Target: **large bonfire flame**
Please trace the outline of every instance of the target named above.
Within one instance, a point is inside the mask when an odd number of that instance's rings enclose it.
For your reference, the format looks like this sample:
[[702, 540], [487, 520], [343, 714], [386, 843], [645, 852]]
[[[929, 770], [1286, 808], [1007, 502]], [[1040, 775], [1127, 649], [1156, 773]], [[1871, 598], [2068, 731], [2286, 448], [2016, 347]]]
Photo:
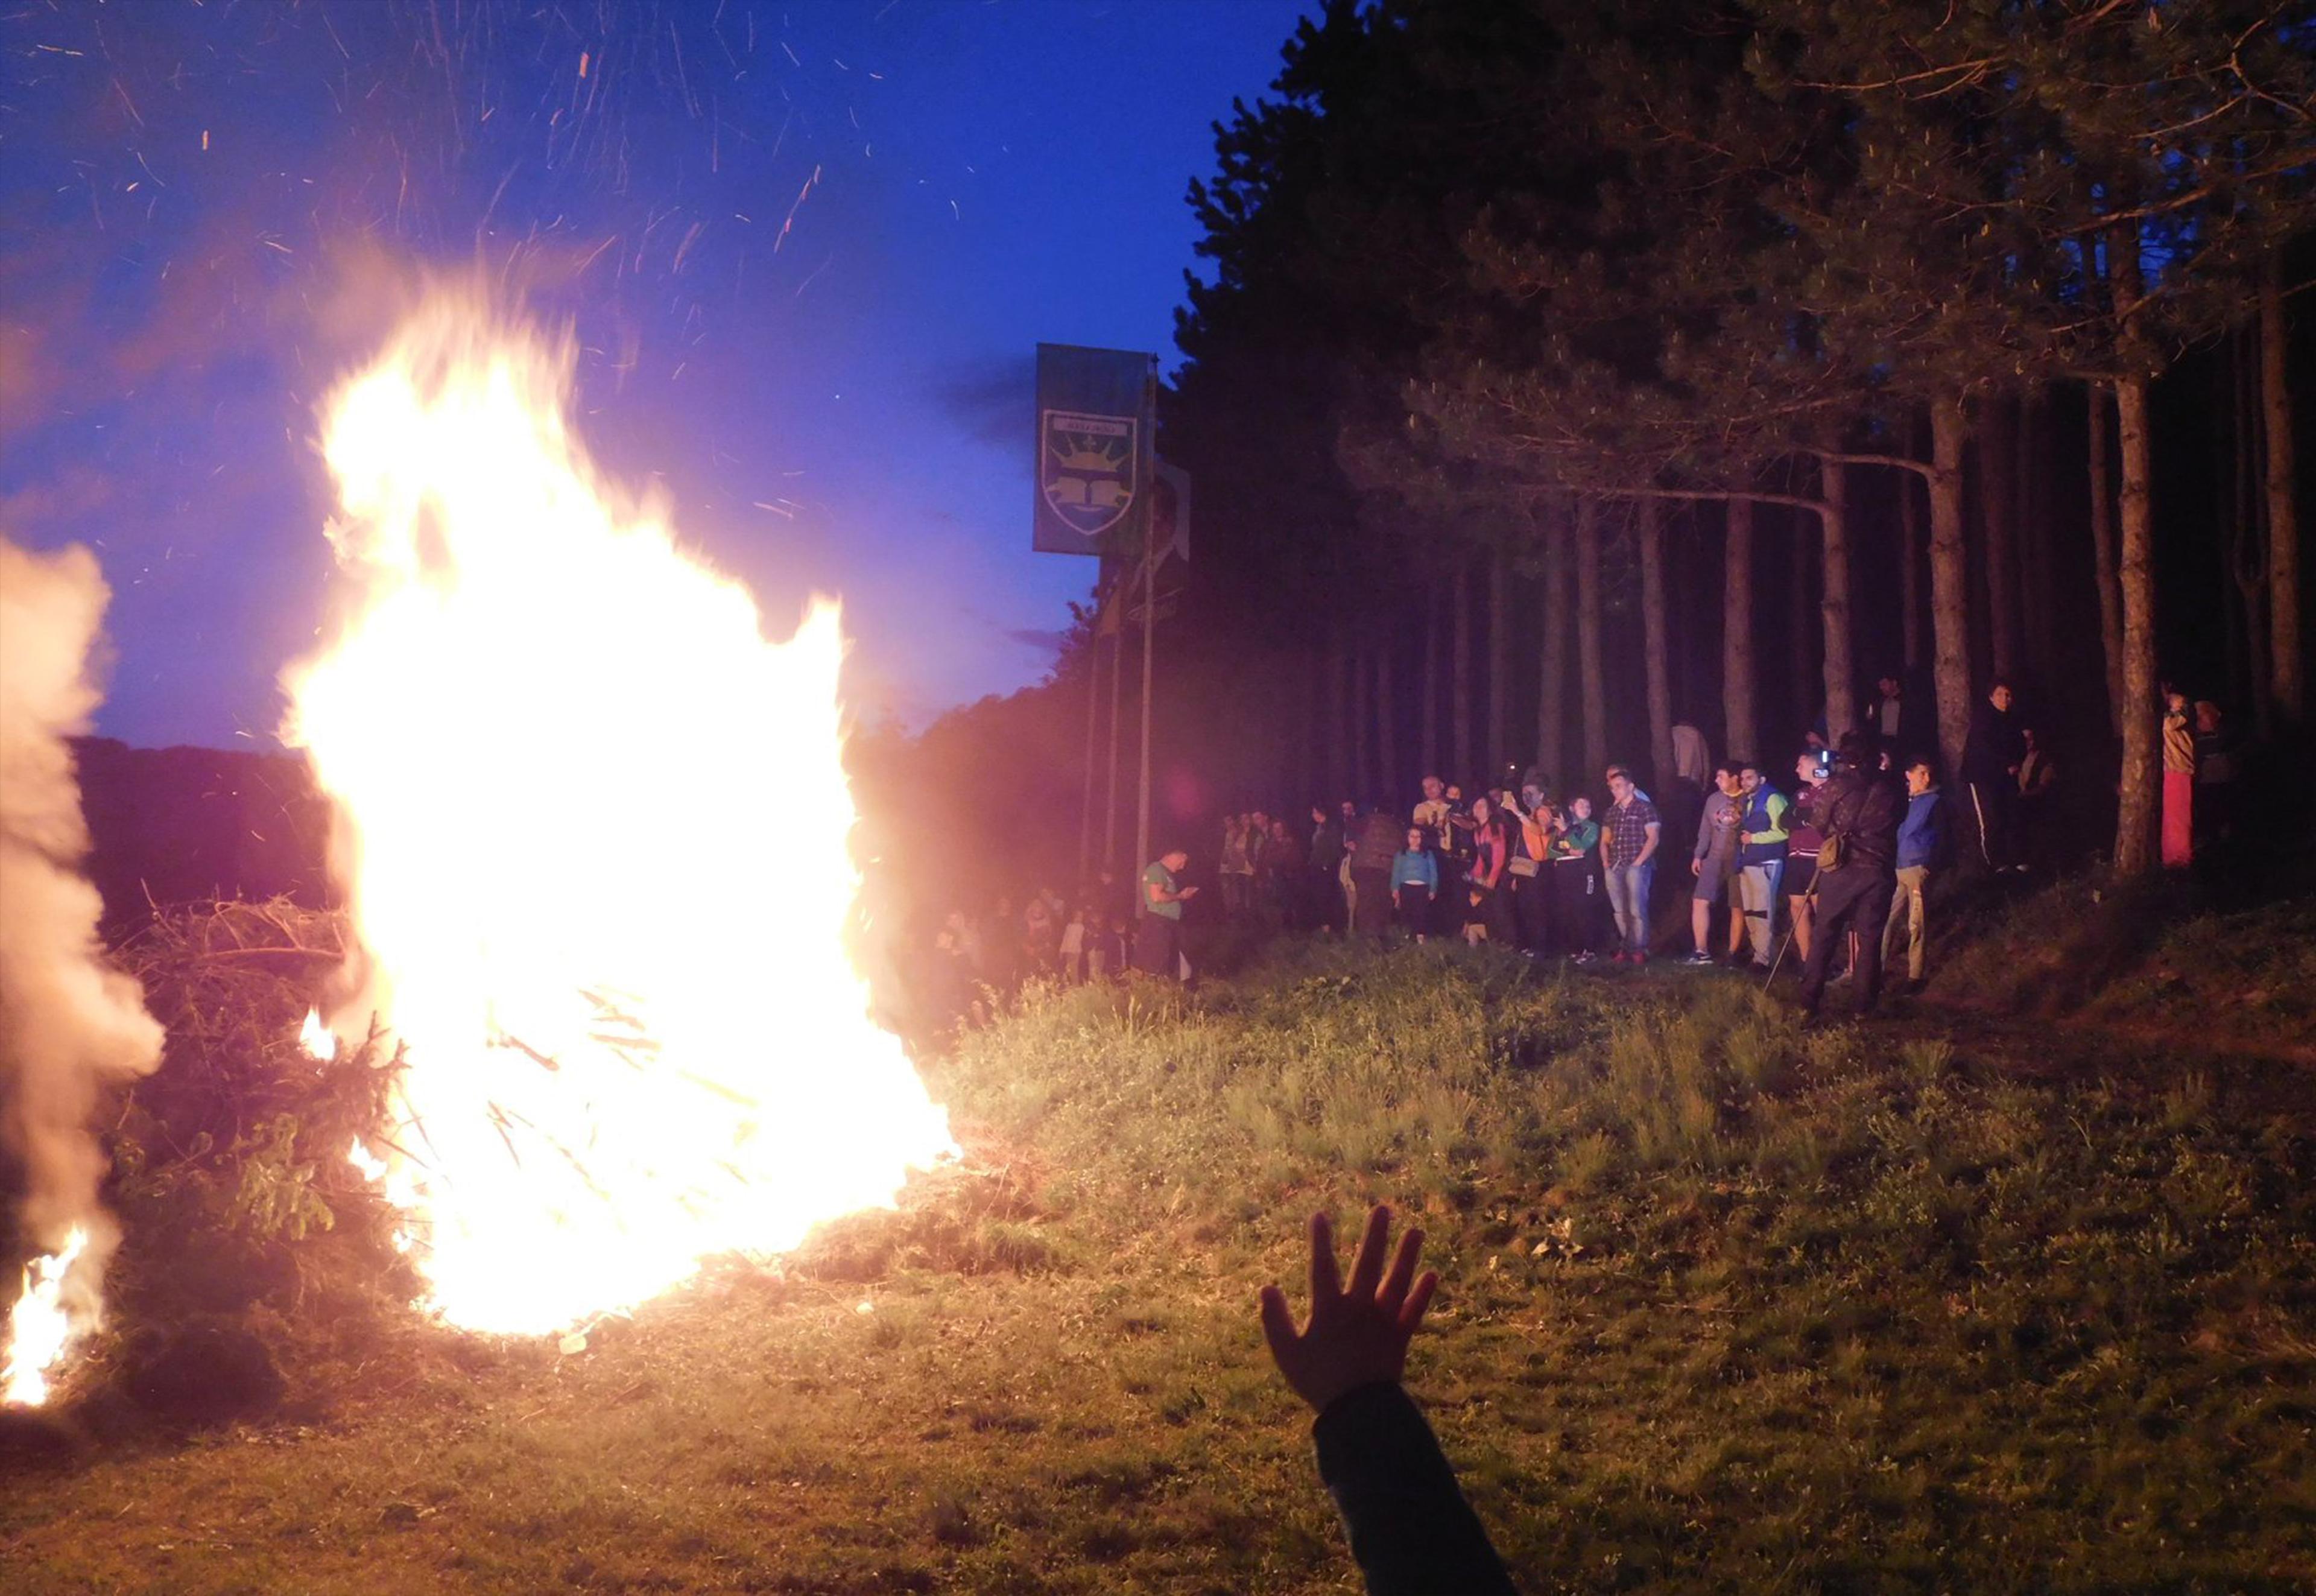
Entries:
[[452, 1324], [494, 1333], [548, 1333], [640, 1302], [690, 1277], [710, 1254], [787, 1250], [820, 1219], [892, 1200], [905, 1173], [950, 1150], [945, 1121], [893, 1037], [874, 1025], [844, 936], [859, 882], [846, 846], [855, 816], [841, 759], [838, 612], [818, 602], [788, 643], [768, 642], [748, 593], [677, 548], [670, 527], [598, 479], [570, 425], [573, 347], [497, 323], [468, 303], [441, 300], [422, 313], [328, 404], [323, 442], [342, 508], [330, 534], [354, 602], [337, 641], [289, 674], [288, 740], [306, 747], [342, 818], [334, 860], [355, 920], [359, 990], [327, 1016], [335, 1033], [357, 1039], [375, 1017], [407, 1048], [394, 1125], [379, 1146], [352, 1150], [399, 1206], [433, 1306]]

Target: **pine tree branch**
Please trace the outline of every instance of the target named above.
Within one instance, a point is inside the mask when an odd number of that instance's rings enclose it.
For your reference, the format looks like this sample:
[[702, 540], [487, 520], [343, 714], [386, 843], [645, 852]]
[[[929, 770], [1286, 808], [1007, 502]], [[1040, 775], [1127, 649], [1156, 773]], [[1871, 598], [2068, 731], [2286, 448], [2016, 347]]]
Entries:
[[1921, 97], [1929, 98], [1952, 92], [1981, 80], [1989, 69], [2005, 64], [2001, 57], [1985, 57], [1973, 60], [1951, 64], [1873, 82], [1862, 83], [1799, 80], [1800, 86], [1836, 93], [1860, 94], [1902, 87], [1934, 78], [1966, 73], [1960, 81], [1925, 92]]
[[2062, 239], [2163, 214], [2196, 203], [2227, 188], [2241, 186], [2306, 168], [2312, 164], [2312, 156], [2303, 150], [2297, 157], [2248, 174], [2231, 173], [2223, 179], [2209, 182], [2186, 192], [2128, 210], [2103, 214], [2076, 226], [2058, 229], [2053, 236]]

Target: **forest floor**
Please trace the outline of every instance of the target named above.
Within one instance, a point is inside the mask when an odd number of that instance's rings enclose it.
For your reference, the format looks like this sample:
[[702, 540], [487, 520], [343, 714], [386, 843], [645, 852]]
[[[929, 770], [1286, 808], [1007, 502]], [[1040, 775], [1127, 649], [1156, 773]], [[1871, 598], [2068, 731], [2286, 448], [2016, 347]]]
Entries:
[[1344, 1592], [1358, 1580], [1311, 1461], [1307, 1417], [1270, 1371], [1253, 1319], [1257, 1288], [1277, 1279], [1300, 1299], [1304, 1216], [1388, 1199], [1422, 1224], [1445, 1284], [1408, 1378], [1526, 1591], [2303, 1591], [2316, 1587], [2316, 1082], [2306, 1051], [2316, 935], [2304, 903], [2124, 936], [2062, 888], [2027, 901], [1884, 1021], [1804, 1030], [1781, 996], [1720, 970], [1586, 974], [1485, 950], [1280, 945], [1191, 995], [1147, 986], [1034, 992], [928, 1066], [967, 1155], [913, 1186], [899, 1210], [832, 1225], [779, 1271], [734, 1262], [559, 1356], [553, 1343], [418, 1332], [338, 1395], [236, 1425], [109, 1441], [0, 1480], [0, 1581], [13, 1592]]

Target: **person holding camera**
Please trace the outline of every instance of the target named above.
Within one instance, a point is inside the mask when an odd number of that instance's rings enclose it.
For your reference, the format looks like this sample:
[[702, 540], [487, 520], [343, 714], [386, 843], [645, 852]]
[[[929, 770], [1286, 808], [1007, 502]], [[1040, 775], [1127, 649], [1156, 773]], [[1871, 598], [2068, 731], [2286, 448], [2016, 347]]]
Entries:
[[1860, 1016], [1871, 1012], [1879, 998], [1882, 936], [1895, 891], [1898, 833], [1907, 803], [1881, 764], [1878, 738], [1859, 730], [1843, 737], [1834, 772], [1808, 801], [1812, 821], [1825, 834], [1818, 860], [1816, 925], [1799, 996], [1806, 1015], [1818, 1013], [1832, 951], [1855, 939], [1854, 970]]

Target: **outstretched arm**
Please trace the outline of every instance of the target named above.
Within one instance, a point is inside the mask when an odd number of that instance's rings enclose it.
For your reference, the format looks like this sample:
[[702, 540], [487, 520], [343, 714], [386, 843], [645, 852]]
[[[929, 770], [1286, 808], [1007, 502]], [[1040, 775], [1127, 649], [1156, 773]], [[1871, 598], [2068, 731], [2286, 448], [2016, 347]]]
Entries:
[[1378, 1204], [1369, 1214], [1347, 1289], [1339, 1274], [1331, 1223], [1323, 1213], [1311, 1220], [1311, 1316], [1299, 1331], [1279, 1288], [1265, 1287], [1260, 1297], [1260, 1321], [1273, 1357], [1290, 1386], [1319, 1413], [1314, 1430], [1321, 1473], [1346, 1523], [1352, 1548], [1372, 1596], [1510, 1596], [1514, 1589], [1427, 1423], [1400, 1385], [1409, 1342], [1438, 1286], [1436, 1273], [1416, 1274], [1422, 1237], [1419, 1230], [1405, 1233], [1385, 1272], [1391, 1210]]

